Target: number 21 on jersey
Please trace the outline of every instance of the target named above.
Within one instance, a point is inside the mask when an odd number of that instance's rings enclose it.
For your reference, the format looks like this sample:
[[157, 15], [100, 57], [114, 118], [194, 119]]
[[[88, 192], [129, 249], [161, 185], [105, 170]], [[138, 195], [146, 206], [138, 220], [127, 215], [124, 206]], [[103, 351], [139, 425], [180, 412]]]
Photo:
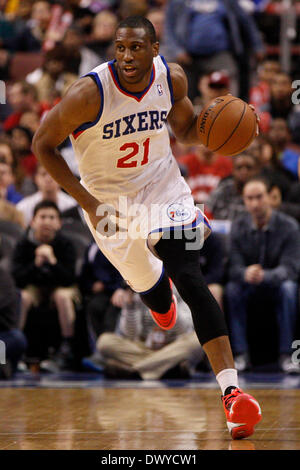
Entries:
[[[144, 165], [148, 163], [149, 149], [150, 138], [148, 138], [140, 145], [135, 142], [128, 143], [124, 144], [120, 147], [120, 151], [126, 151], [131, 150], [126, 155], [122, 157], [117, 160], [117, 168], [131, 168], [136, 167], [139, 165]], [[132, 159], [140, 153], [140, 149], [142, 152], [142, 158], [140, 162], [138, 159]], [[141, 150], [140, 147], [144, 147]]]

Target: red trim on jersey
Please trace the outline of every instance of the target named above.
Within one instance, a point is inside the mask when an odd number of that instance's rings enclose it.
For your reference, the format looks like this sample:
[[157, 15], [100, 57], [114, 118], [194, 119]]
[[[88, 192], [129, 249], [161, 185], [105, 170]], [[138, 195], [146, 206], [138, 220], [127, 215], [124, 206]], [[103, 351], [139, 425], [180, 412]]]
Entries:
[[84, 132], [84, 130], [82, 130], [75, 133], [74, 131], [72, 134], [75, 140], [78, 138], [76, 137], [80, 137], [78, 136]]
[[135, 99], [139, 102], [140, 102], [150, 89], [152, 85], [155, 80], [155, 66], [153, 62], [153, 76], [151, 81], [148, 86], [147, 86], [145, 91], [141, 97], [138, 97], [134, 95], [136, 94], [132, 94], [128, 91], [126, 91], [122, 88], [120, 86], [114, 74], [114, 72], [111, 64], [108, 64], [108, 67], [112, 77], [114, 83], [120, 92], [126, 95]]

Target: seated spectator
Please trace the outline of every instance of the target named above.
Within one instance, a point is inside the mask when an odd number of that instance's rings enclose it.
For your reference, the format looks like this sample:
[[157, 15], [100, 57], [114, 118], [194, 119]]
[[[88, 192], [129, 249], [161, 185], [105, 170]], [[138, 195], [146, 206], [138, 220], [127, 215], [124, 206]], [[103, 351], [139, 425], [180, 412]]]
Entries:
[[226, 258], [225, 247], [225, 243], [220, 234], [212, 232], [210, 236], [206, 240], [200, 252], [200, 264], [202, 272], [209, 289], [217, 301], [221, 309], [223, 310], [223, 286], [225, 279], [225, 264]]
[[260, 170], [260, 174], [268, 179], [273, 184], [279, 187], [281, 191], [283, 199], [285, 199], [294, 180], [294, 178], [289, 170], [283, 167], [282, 163], [279, 159], [274, 146], [268, 136], [264, 135], [258, 135], [247, 149], [247, 152], [251, 153], [259, 160]]
[[66, 58], [65, 71], [77, 76], [83, 76], [102, 63], [103, 59], [90, 49], [84, 46], [84, 40], [83, 31], [79, 27], [74, 24], [66, 30], [65, 35], [63, 39], [62, 44], [65, 50]]
[[209, 102], [219, 96], [227, 95], [230, 90], [230, 78], [228, 72], [225, 70], [219, 70], [208, 74], [201, 76], [198, 81], [198, 90], [200, 93], [200, 98], [196, 97], [194, 101], [195, 111], [200, 112], [202, 108], [206, 106]]
[[4, 131], [8, 131], [15, 127], [15, 126], [19, 125], [21, 117], [25, 112], [30, 111], [37, 112], [40, 116], [41, 112], [41, 107], [38, 101], [38, 97], [36, 88], [32, 85], [24, 81], [17, 81], [8, 88], [8, 104], [11, 109], [10, 113], [3, 123], [3, 127]]
[[78, 295], [77, 290], [74, 286], [75, 280], [75, 272], [76, 254], [72, 242], [66, 237], [59, 233], [61, 227], [60, 212], [54, 201], [45, 200], [36, 205], [28, 233], [17, 243], [13, 257], [13, 274], [16, 284], [22, 291], [21, 315], [19, 325], [22, 330], [26, 323], [28, 312], [33, 306], [37, 307], [44, 302], [53, 303], [57, 310], [62, 340], [60, 349], [57, 358], [62, 368], [70, 364], [72, 360], [72, 339], [74, 334], [75, 312], [74, 303]]
[[40, 124], [40, 118], [39, 114], [35, 111], [28, 111], [23, 113], [20, 119], [19, 124], [19, 125], [28, 129], [31, 131], [32, 135], [35, 133], [38, 128]]
[[282, 118], [276, 118], [271, 121], [270, 128], [268, 136], [271, 142], [274, 146], [278, 159], [281, 163], [283, 167], [287, 170], [293, 175], [294, 179], [298, 179], [298, 171], [299, 149], [295, 150], [291, 144], [291, 136], [289, 128], [286, 120]]
[[128, 289], [125, 282], [119, 273], [98, 248], [97, 244], [93, 243], [88, 249], [85, 257], [80, 276], [80, 285], [81, 291], [85, 299], [85, 306], [86, 312], [94, 333], [96, 337], [105, 332], [114, 332], [120, 314], [120, 310], [124, 305], [128, 298]]
[[166, 10], [165, 41], [169, 49], [167, 59], [177, 62], [185, 68], [189, 82], [189, 94], [192, 101], [196, 94], [197, 82], [200, 75], [216, 70], [226, 69], [230, 75], [231, 94], [238, 95], [239, 67], [241, 62], [246, 70], [251, 53], [259, 59], [264, 51], [260, 36], [253, 19], [236, 1], [225, 2], [221, 1], [210, 2], [209, 6], [204, 2], [190, 2], [179, 0], [168, 0]]
[[185, 168], [187, 173], [186, 178], [188, 184], [191, 190], [196, 203], [205, 203], [207, 200], [209, 195], [218, 185], [221, 179], [229, 176], [232, 172], [232, 159], [215, 153], [203, 146], [194, 147], [192, 152], [183, 156], [178, 159], [180, 166]]
[[260, 127], [263, 132], [268, 132], [270, 128], [271, 122], [273, 119], [280, 118], [286, 120], [291, 133], [291, 141], [299, 146], [300, 140], [299, 133], [300, 125], [300, 112], [299, 105], [293, 104], [292, 95], [294, 91], [292, 87], [292, 79], [287, 73], [281, 72], [276, 74], [275, 74], [272, 80], [270, 88], [270, 101], [259, 109], [260, 120]]
[[115, 33], [116, 28], [118, 23], [118, 19], [115, 13], [107, 10], [103, 10], [96, 15], [93, 20], [91, 34], [86, 43], [86, 47], [87, 47], [95, 53], [104, 62], [111, 59], [111, 48]]
[[37, 186], [38, 191], [32, 195], [25, 198], [17, 204], [17, 209], [23, 213], [25, 220], [26, 226], [31, 222], [36, 204], [37, 204], [43, 200], [50, 200], [56, 203], [58, 207], [60, 212], [62, 212], [68, 209], [77, 205], [76, 201], [71, 197], [60, 189], [58, 185], [49, 174], [44, 167], [39, 164], [38, 165], [35, 177], [35, 182]]
[[[0, 286], [0, 339], [1, 343], [0, 348], [0, 379], [9, 379], [17, 369], [17, 365], [26, 349], [27, 345], [26, 339], [23, 333], [18, 328], [18, 295], [12, 277], [0, 266], [0, 277], [1, 281]], [[1, 357], [3, 353], [5, 357]]]
[[0, 154], [3, 158], [4, 157], [8, 164], [13, 165], [14, 159], [13, 150], [11, 145], [9, 136], [8, 135], [3, 133], [3, 134], [0, 135]]
[[22, 197], [27, 196], [31, 194], [36, 191], [36, 188], [31, 177], [26, 174], [24, 169], [22, 168], [20, 160], [18, 160], [18, 154], [14, 150], [11, 142], [8, 137], [4, 136], [1, 138], [0, 136], [0, 157], [4, 158], [8, 164], [12, 167], [14, 178], [13, 189], [19, 193], [20, 193]]
[[[299, 365], [292, 364], [291, 357], [292, 352], [291, 347], [294, 338], [296, 321], [298, 313], [298, 280], [300, 269], [300, 236], [298, 224], [287, 215], [272, 209], [270, 202], [268, 183], [260, 177], [250, 179], [243, 187], [243, 197], [247, 212], [232, 223], [229, 274], [230, 281], [226, 287], [226, 293], [228, 304], [228, 318], [231, 336], [231, 342], [238, 370], [246, 370], [249, 366], [249, 347], [247, 339], [247, 309], [250, 299], [255, 297], [256, 304], [263, 305], [267, 312], [272, 305], [276, 309], [279, 338], [279, 362], [281, 370], [288, 373], [293, 372], [300, 372]], [[255, 313], [249, 312], [250, 316]]]
[[172, 373], [172, 377], [183, 378], [189, 378], [193, 372], [193, 368], [204, 359], [204, 353], [193, 329], [191, 316], [188, 308], [178, 296], [177, 322], [171, 330], [164, 330], [155, 325], [149, 313], [148, 309], [142, 302], [138, 295], [132, 293], [132, 300], [126, 303], [122, 310], [119, 325], [115, 333], [104, 333], [97, 339], [97, 348], [104, 361], [104, 371], [107, 376], [113, 378], [139, 378], [145, 380], [158, 380]]
[[4, 199], [14, 204], [16, 204], [23, 199], [23, 196], [15, 190], [13, 183], [14, 183], [14, 177], [13, 170], [11, 165], [7, 163], [6, 159], [0, 155], [0, 199]]
[[78, 78], [77, 75], [66, 70], [67, 66], [68, 58], [67, 52], [62, 45], [56, 45], [54, 48], [46, 52], [43, 67], [35, 70], [25, 77], [27, 82], [35, 86], [38, 96], [38, 100], [42, 102], [48, 102], [50, 103], [57, 98], [59, 98], [64, 95], [72, 83]]
[[167, 52], [167, 47], [164, 42], [164, 36], [165, 16], [165, 12], [164, 8], [159, 7], [149, 8], [146, 18], [153, 24], [156, 33], [156, 37], [160, 44], [160, 49], [159, 47], [160, 55], [164, 55], [168, 53]]
[[220, 181], [220, 182], [216, 189], [210, 193], [210, 195], [206, 202], [205, 210], [209, 217], [221, 220], [232, 220], [245, 211], [245, 208], [242, 195], [242, 191], [245, 183], [253, 176], [257, 174], [260, 170], [259, 163], [256, 157], [246, 150], [233, 158], [233, 170], [232, 175]]
[[22, 24], [19, 24], [17, 29], [13, 37], [3, 41], [3, 46], [14, 52], [23, 51], [25, 52], [40, 51], [43, 45], [51, 19], [51, 1], [45, 0], [41, 0], [33, 3], [29, 20]]
[[272, 208], [277, 210], [296, 219], [300, 224], [300, 209], [299, 198], [297, 203], [289, 200], [288, 197], [284, 202], [281, 189], [275, 184], [270, 182], [269, 190], [269, 194], [270, 202]]
[[33, 177], [36, 171], [37, 165], [37, 160], [31, 149], [33, 134], [29, 128], [18, 125], [10, 130], [11, 139], [11, 143], [16, 159], [19, 163], [23, 171], [26, 176]]
[[[97, 2], [82, 2], [82, 0], [66, 0], [67, 8], [72, 14], [75, 25], [82, 29], [85, 35], [90, 33], [92, 21], [95, 15], [95, 10], [100, 11], [96, 8], [101, 9], [106, 7], [105, 3], [101, 2], [97, 4]], [[117, 0], [109, 0], [112, 7], [115, 4]]]
[[270, 85], [275, 74], [280, 73], [280, 65], [278, 61], [271, 59], [265, 59], [258, 65], [257, 70], [257, 83], [250, 88], [249, 95], [249, 103], [253, 104], [258, 113], [260, 109], [261, 107], [269, 102], [270, 98]]

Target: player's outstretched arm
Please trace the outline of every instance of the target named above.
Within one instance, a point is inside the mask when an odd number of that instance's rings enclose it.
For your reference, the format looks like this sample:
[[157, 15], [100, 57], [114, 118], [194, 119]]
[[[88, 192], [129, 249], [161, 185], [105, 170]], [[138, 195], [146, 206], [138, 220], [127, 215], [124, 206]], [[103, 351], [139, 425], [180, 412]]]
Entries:
[[95, 213], [99, 203], [80, 183], [71, 171], [62, 156], [57, 152], [56, 147], [60, 145], [75, 129], [85, 122], [91, 121], [95, 121], [100, 105], [100, 96], [96, 85], [90, 77], [86, 77], [74, 83], [60, 102], [53, 108], [49, 112], [34, 135], [32, 147], [35, 155], [41, 163], [62, 188], [63, 188], [89, 213]]
[[188, 89], [187, 78], [182, 68], [178, 64], [172, 63], [169, 66], [173, 89], [174, 103], [172, 108], [168, 116], [168, 121], [176, 138], [182, 143], [193, 145], [197, 144], [200, 145], [201, 143], [197, 134], [197, 117], [195, 113], [191, 102], [187, 95]]

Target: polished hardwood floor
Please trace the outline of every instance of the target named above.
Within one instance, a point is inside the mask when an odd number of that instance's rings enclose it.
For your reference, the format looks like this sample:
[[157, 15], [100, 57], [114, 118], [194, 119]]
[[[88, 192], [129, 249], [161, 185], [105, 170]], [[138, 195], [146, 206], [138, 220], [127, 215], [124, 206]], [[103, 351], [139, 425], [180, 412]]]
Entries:
[[0, 406], [0, 450], [70, 450], [74, 449], [117, 450], [273, 450], [281, 449], [292, 450], [300, 450], [300, 390], [282, 390], [271, 389], [247, 390], [258, 399], [262, 407], [263, 417], [252, 437], [241, 441], [232, 441], [227, 430], [224, 413], [221, 405], [219, 389], [192, 389], [176, 387], [148, 388], [134, 388], [134, 382], [132, 387], [122, 388], [2, 388]]

